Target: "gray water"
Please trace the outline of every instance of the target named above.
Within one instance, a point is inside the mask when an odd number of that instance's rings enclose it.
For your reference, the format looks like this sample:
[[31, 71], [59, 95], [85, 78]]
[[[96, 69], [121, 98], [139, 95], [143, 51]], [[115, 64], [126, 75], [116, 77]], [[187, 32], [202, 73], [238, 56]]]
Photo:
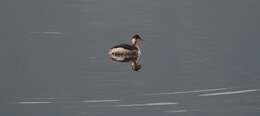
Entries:
[[[171, 0], [166, 1], [150, 0], [133, 0], [129, 1], [117, 0], [19, 0], [13, 1], [2, 0], [0, 4], [0, 72], [0, 116], [152, 116], [185, 115], [198, 116], [258, 116], [260, 112], [260, 55], [259, 50], [260, 34], [260, 2], [256, 0], [196, 0]], [[132, 71], [128, 63], [112, 62], [107, 53], [110, 47], [120, 43], [129, 43], [131, 35], [139, 33], [145, 41], [141, 43], [142, 51], [141, 61], [142, 69], [137, 72]]]

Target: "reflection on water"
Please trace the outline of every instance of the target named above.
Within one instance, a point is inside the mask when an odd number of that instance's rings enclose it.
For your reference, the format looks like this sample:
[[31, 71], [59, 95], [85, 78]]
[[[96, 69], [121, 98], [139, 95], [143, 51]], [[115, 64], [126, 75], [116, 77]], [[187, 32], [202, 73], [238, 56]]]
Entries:
[[136, 107], [149, 106], [159, 106], [172, 105], [176, 105], [179, 103], [173, 102], [160, 102], [156, 103], [152, 103], [138, 104], [133, 104], [119, 105], [114, 105], [117, 107]]
[[139, 71], [142, 67], [139, 61], [140, 59], [140, 55], [126, 55], [114, 54], [110, 54], [110, 56], [113, 61], [120, 62], [129, 62], [131, 65], [132, 70], [135, 71]]

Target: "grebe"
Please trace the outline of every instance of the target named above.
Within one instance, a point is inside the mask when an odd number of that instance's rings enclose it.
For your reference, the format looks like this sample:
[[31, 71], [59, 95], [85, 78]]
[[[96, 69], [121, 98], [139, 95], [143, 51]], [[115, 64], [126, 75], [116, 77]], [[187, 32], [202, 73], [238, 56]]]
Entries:
[[139, 56], [141, 54], [140, 50], [140, 46], [139, 46], [141, 41], [143, 41], [143, 39], [137, 34], [133, 36], [132, 39], [132, 45], [126, 44], [120, 44], [115, 46], [110, 49], [109, 54], [112, 55], [118, 55], [116, 56], [125, 55], [135, 55]]

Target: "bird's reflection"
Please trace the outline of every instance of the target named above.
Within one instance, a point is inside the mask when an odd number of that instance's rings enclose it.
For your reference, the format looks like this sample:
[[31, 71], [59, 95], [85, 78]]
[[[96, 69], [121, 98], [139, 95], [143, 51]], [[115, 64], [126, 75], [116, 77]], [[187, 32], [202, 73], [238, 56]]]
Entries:
[[140, 60], [140, 56], [138, 55], [127, 55], [115, 54], [111, 54], [110, 56], [113, 61], [120, 62], [126, 62], [130, 63], [131, 67], [133, 71], [139, 71], [142, 67], [139, 61]]

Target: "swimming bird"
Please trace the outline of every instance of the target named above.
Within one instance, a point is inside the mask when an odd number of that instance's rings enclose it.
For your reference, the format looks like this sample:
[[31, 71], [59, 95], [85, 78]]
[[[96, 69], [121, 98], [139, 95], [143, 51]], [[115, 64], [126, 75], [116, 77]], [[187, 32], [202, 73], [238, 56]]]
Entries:
[[115, 46], [111, 48], [110, 47], [109, 53], [110, 55], [114, 55], [118, 56], [123, 55], [134, 55], [139, 56], [141, 55], [140, 46], [140, 42], [144, 40], [137, 34], [136, 33], [133, 37], [132, 35], [132, 45], [126, 44], [120, 44]]

